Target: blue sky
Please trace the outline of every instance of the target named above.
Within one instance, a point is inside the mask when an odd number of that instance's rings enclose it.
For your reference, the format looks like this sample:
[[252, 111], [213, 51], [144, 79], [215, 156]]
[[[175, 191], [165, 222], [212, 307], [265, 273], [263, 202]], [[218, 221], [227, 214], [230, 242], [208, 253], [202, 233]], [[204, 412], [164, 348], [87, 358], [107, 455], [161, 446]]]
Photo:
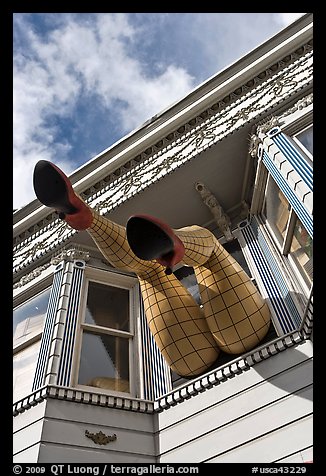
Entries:
[[32, 185], [33, 168], [38, 160], [50, 160], [63, 169], [68, 175], [135, 129], [151, 117], [185, 96], [203, 82], [223, 69], [297, 19], [301, 13], [70, 13], [14, 13], [13, 18], [13, 141], [13, 209], [20, 208], [36, 198]]

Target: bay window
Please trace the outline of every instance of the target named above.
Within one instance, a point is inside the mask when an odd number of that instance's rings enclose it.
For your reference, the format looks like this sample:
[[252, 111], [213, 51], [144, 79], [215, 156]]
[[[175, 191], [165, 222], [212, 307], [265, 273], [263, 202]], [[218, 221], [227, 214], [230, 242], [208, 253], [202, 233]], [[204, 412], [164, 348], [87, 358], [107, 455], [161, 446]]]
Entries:
[[37, 361], [44, 324], [45, 317], [50, 294], [50, 288], [48, 288], [27, 301], [13, 309], [13, 395], [14, 401], [16, 401], [31, 393]]
[[294, 211], [290, 204], [277, 185], [273, 178], [269, 175], [265, 193], [265, 198], [262, 213], [262, 217], [265, 224], [273, 238], [281, 254], [286, 260], [288, 267], [297, 271], [295, 274], [301, 277], [301, 282], [309, 289], [313, 280], [313, 241], [306, 229]]

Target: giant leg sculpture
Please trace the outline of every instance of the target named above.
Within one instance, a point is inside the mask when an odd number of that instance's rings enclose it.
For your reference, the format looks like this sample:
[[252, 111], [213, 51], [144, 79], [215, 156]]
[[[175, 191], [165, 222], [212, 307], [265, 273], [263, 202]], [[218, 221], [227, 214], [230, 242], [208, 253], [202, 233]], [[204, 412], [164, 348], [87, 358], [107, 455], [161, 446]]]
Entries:
[[[219, 243], [212, 233], [204, 228], [196, 226], [173, 230], [155, 218], [138, 215], [130, 218], [126, 228], [111, 221], [86, 205], [83, 201], [73, 190], [68, 178], [54, 165], [46, 161], [39, 161], [34, 170], [34, 188], [37, 196], [42, 203], [57, 210], [62, 218], [73, 228], [79, 230], [87, 230], [106, 259], [115, 267], [136, 273], [139, 279], [147, 322], [157, 345], [171, 369], [182, 376], [189, 377], [201, 374], [209, 369], [215, 362], [219, 354], [219, 348], [226, 352], [234, 354], [249, 350], [259, 343], [268, 331], [270, 320], [268, 308], [247, 275], [238, 264]], [[193, 298], [172, 273], [171, 268], [180, 261], [194, 267], [198, 282], [202, 301], [203, 309], [199, 307]]]
[[227, 353], [236, 354], [248, 351], [258, 344], [267, 334], [270, 324], [270, 310], [249, 277], [234, 258], [230, 255], [209, 230], [196, 226], [175, 230], [176, 235], [182, 240], [186, 251], [183, 259], [183, 263], [194, 267], [206, 319], [209, 327], [220, 349]]
[[202, 310], [188, 291], [173, 274], [166, 274], [164, 265], [155, 260], [143, 260], [136, 256], [130, 247], [124, 227], [109, 220], [93, 210], [93, 221], [87, 230], [102, 253], [111, 264], [117, 268], [132, 271], [137, 274], [143, 299], [146, 318], [156, 343], [170, 368], [180, 375], [189, 377], [201, 374], [210, 368], [216, 360], [219, 354], [219, 349], [209, 329]]
[[[73, 190], [69, 180], [56, 166], [46, 161], [39, 161], [36, 165], [34, 172], [34, 188], [36, 195], [43, 204], [57, 210], [60, 217], [76, 230], [87, 230], [99, 249], [110, 264], [117, 268], [137, 273], [144, 302], [144, 308], [148, 324], [157, 345], [170, 368], [180, 375], [187, 377], [198, 375], [209, 369], [215, 362], [219, 354], [219, 349], [209, 329], [202, 310], [197, 304], [187, 289], [183, 287], [174, 275], [165, 273], [166, 266], [155, 260], [143, 260], [136, 256], [131, 249], [127, 240], [125, 227], [111, 221], [86, 205], [83, 201]], [[164, 233], [159, 233], [159, 238], [163, 239], [165, 248], [172, 240]], [[183, 252], [181, 243], [179, 243], [179, 254]], [[178, 253], [174, 253], [174, 259], [178, 259]], [[154, 227], [154, 231], [159, 232], [158, 227]]]

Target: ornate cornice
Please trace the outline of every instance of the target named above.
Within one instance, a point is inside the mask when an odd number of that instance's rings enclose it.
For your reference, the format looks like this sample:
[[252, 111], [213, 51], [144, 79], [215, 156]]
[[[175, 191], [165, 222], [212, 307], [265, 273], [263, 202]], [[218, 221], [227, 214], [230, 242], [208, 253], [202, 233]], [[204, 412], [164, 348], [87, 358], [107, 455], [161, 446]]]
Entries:
[[[86, 200], [93, 208], [97, 208], [103, 215], [110, 212], [124, 202], [173, 171], [245, 124], [305, 86], [312, 80], [312, 59], [311, 44], [306, 45], [249, 81], [245, 85], [212, 106], [207, 110], [145, 151], [139, 156], [128, 162], [107, 177], [91, 187], [91, 194]], [[14, 273], [20, 272], [26, 264], [32, 264], [37, 259], [44, 256], [69, 239], [76, 232], [68, 227], [66, 223], [55, 218], [53, 222], [49, 223], [42, 229], [37, 229], [39, 225], [35, 225], [17, 238], [14, 253], [15, 266]], [[82, 194], [86, 198], [90, 188]], [[27, 239], [26, 234], [31, 233]]]
[[90, 253], [84, 250], [75, 248], [65, 249], [61, 250], [54, 255], [49, 262], [32, 270], [31, 272], [21, 277], [20, 280], [13, 285], [13, 289], [16, 289], [22, 287], [41, 275], [43, 271], [44, 271], [52, 265], [57, 265], [63, 260], [68, 261], [81, 260], [87, 262], [90, 257]]
[[49, 262], [44, 265], [36, 268], [31, 272], [21, 277], [19, 281], [13, 284], [13, 289], [16, 289], [24, 286], [33, 280], [37, 277], [42, 274], [43, 270], [44, 271], [51, 266], [51, 262]]
[[309, 106], [309, 105], [313, 104], [313, 93], [310, 93], [310, 94], [299, 100], [290, 108], [278, 116], [280, 120], [281, 119], [297, 111], [302, 110]]

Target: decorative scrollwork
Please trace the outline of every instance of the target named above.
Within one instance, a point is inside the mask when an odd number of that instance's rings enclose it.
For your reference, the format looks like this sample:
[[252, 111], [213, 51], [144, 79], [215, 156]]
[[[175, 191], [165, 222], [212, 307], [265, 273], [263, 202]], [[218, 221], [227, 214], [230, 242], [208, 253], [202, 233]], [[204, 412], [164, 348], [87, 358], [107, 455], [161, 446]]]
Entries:
[[111, 435], [107, 435], [100, 431], [96, 433], [91, 433], [87, 430], [85, 430], [85, 436], [89, 438], [95, 443], [99, 445], [105, 445], [111, 442], [113, 442], [117, 440], [117, 435], [115, 434]]

